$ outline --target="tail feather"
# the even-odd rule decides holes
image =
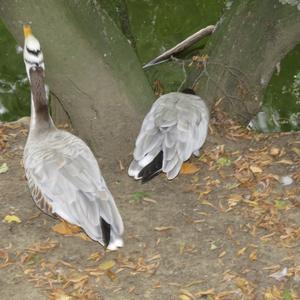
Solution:
[[[154,159],[146,166],[139,172],[138,177],[142,179],[142,183],[144,183],[150,180],[160,173],[162,169],[163,159],[163,151],[160,151]]]
[[[109,245],[110,241],[111,225],[108,223],[102,218],[101,219],[101,227],[103,239],[104,246],[107,247]]]

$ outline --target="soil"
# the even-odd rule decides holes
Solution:
[[[0,217],[2,221],[0,233],[0,281],[1,299],[19,300],[34,299],[114,299],[118,300],[141,299],[300,299],[300,202],[299,191],[300,139],[297,133],[264,135],[249,132],[230,121],[220,122],[221,116],[212,117],[210,134],[203,148],[200,158],[193,157],[186,166],[184,173],[169,182],[163,174],[146,184],[140,184],[127,176],[126,169],[130,161],[130,154],[127,161],[109,163],[99,161],[107,182],[115,198],[125,224],[125,247],[116,252],[106,252],[98,243],[80,238],[76,235],[67,236],[55,233],[51,227],[60,222],[41,213],[33,203],[26,182],[22,165],[22,154],[28,128],[20,123],[0,125],[0,167],[5,162],[9,169],[0,175]],[[16,215],[22,221],[8,223],[3,220],[8,215]],[[281,183],[283,176],[287,176],[294,181],[286,186]]]

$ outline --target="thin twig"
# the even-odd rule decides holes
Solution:
[[[205,37],[212,34],[215,30],[215,26],[213,25],[209,25],[190,36],[178,44],[174,47],[166,51],[143,66],[143,68],[146,68],[163,62],[168,60],[174,55],[186,49],[200,40]]]

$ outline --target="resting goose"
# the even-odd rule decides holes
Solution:
[[[123,246],[122,234],[124,229],[122,220],[113,198],[102,176],[96,160],[90,149],[82,140],[68,132],[56,128],[49,114],[44,81],[44,75],[45,67],[39,41],[32,35],[30,26],[24,25],[25,42],[24,47],[24,60],[31,87],[31,116],[30,129],[24,152],[24,165],[29,187],[35,204],[45,213],[51,216],[57,216],[72,224],[79,226],[85,231],[90,238],[112,250]]]
[[[151,179],[162,171],[167,174],[167,178],[171,180],[177,176],[181,168],[183,162],[189,159],[192,154],[199,155],[199,150],[205,142],[207,134],[209,119],[209,112],[205,102],[190,89],[186,89],[181,92],[174,92],[163,95],[158,98],[145,118],[136,141],[133,156],[134,158],[129,167],[128,174],[136,179],[140,179],[145,182]]]

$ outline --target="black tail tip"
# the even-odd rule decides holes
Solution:
[[[108,223],[101,217],[101,227],[103,239],[104,246],[105,248],[109,245],[110,241],[110,235],[111,229],[111,225]]]
[[[161,172],[163,161],[163,151],[160,151],[154,159],[146,166],[139,172],[138,177],[141,178],[141,182],[144,183],[151,180]]]
[[[189,88],[186,88],[182,90],[181,93],[189,94],[196,95],[195,91],[193,89]]]

